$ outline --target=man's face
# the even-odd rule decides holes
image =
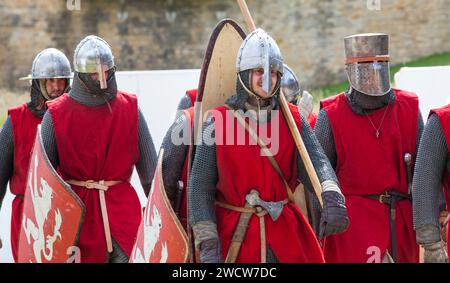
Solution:
[[[262,85],[264,70],[265,69],[260,68],[258,69],[253,69],[252,74],[252,80],[251,78],[252,87],[253,91],[261,97],[264,98],[269,98],[273,92],[277,82],[278,77],[277,75],[277,71],[273,70],[271,72],[271,76],[272,84],[269,93],[263,90]]]
[[[92,80],[93,81],[99,84],[100,86],[99,74],[97,73],[89,73],[89,75]],[[109,70],[105,71],[105,75],[106,81],[109,76]]]
[[[46,79],[45,84],[46,89],[47,93],[51,99],[57,98],[58,97],[62,95],[67,86],[67,80],[64,78],[49,78],[51,79]]]

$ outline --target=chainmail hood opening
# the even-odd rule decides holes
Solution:
[[[50,100],[46,90],[41,87],[45,87],[45,79],[33,79],[31,84],[30,91],[30,100],[27,104],[28,109],[36,116],[42,118],[45,113],[46,109],[46,101]],[[66,87],[64,93],[70,91],[70,79],[66,79]]]
[[[246,70],[238,73],[238,77],[236,81],[236,94],[229,98],[226,102],[231,108],[238,110],[256,110],[259,114],[260,110],[265,110],[269,111],[276,108],[277,104],[278,95],[280,94],[280,90],[281,74],[278,74],[277,82],[273,92],[272,96],[268,98],[262,98],[253,92],[253,87],[252,89],[251,82],[252,70]]]
[[[386,94],[381,96],[372,96],[362,93],[351,87],[346,93],[350,106],[355,113],[362,115],[369,113],[373,111],[381,108],[387,105],[394,103],[395,99],[395,95],[392,89]]]
[[[111,69],[110,68],[107,80],[107,89],[101,89],[99,81],[94,81],[88,73],[83,73],[75,72],[73,81],[72,88],[69,94],[73,99],[80,103],[84,105],[91,106],[98,106],[108,102],[112,100],[116,97],[117,91],[117,85],[115,75],[115,67]]]

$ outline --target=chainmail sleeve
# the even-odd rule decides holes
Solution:
[[[184,164],[188,151],[189,146],[185,142],[184,130],[190,130],[189,122],[185,115],[180,115],[171,126],[167,132],[164,138],[161,146],[164,150],[164,154],[163,158],[162,167],[163,180],[167,196],[172,203],[175,201],[177,189],[177,183],[181,178]],[[179,145],[177,141],[181,141]],[[188,184],[184,184],[185,187]]]
[[[319,112],[318,116],[314,130],[318,141],[322,147],[325,154],[328,158],[333,168],[335,169],[337,164],[337,156],[335,144],[332,130],[331,125],[325,110],[321,109]]]
[[[178,105],[177,110],[182,110],[187,109],[193,106],[190,99],[189,95],[185,94],[181,99]]]
[[[41,125],[41,132],[43,141],[43,145],[47,155],[53,167],[53,168],[57,168],[59,164],[59,159],[57,149],[56,141],[54,132],[54,128],[51,116],[49,111],[47,111],[44,115]]]
[[[421,112],[419,109],[418,124],[416,139],[416,150],[415,155],[416,157],[419,149],[419,147],[420,141],[423,133],[424,127],[424,123]],[[444,211],[446,208],[446,203],[444,195],[444,191],[442,190],[439,194],[439,200],[438,198],[439,207],[439,211]],[[448,161],[450,162],[450,158]]]
[[[301,116],[302,126],[301,136],[316,172],[320,183],[322,184],[326,181],[332,181],[338,185],[338,181],[335,172],[315,135],[308,122]],[[305,194],[308,204],[309,221],[316,235],[319,235],[320,226],[321,210],[320,204],[309,177],[304,164],[299,155],[298,157],[298,174],[300,181],[304,184],[305,190]]]
[[[197,145],[190,177],[188,193],[189,224],[193,225],[202,221],[216,221],[215,212],[215,197],[216,185],[218,181],[218,171],[216,161],[215,130],[212,117],[211,116],[204,122],[202,134],[203,136],[203,141],[201,144]]]
[[[419,109],[418,122],[418,124],[416,138],[416,152],[415,156],[417,156],[417,154],[419,147],[420,142],[424,128],[424,123],[421,112]]]
[[[433,114],[430,117],[425,127],[419,148],[414,172],[413,185],[413,217],[415,231],[426,225],[432,225],[436,227],[440,227],[439,220],[439,199],[442,194],[442,178],[444,173],[447,169],[447,162],[449,161],[448,148],[442,129],[441,125],[437,116]]]
[[[7,189],[7,185],[9,181],[13,174],[14,151],[13,134],[13,130],[11,121],[9,116],[8,116],[0,132],[0,209]]]
[[[139,176],[141,184],[143,188],[146,195],[147,196],[150,191],[153,178],[157,162],[157,156],[154,144],[146,122],[144,117],[140,109],[138,109],[138,142],[139,156],[138,160],[135,165],[136,166],[136,170]]]
[[[302,127],[301,136],[314,167],[320,182],[321,183],[328,180],[335,181],[333,182],[338,183],[336,175],[326,155],[308,122],[301,116]],[[298,158],[299,164],[298,163],[299,171],[299,177],[301,181],[307,184],[310,181],[306,174],[306,170],[304,165],[300,157]]]

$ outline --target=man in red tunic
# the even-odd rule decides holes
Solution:
[[[179,103],[177,109],[176,119],[167,132],[161,146],[164,150],[163,169],[163,176],[166,192],[184,227],[187,227],[187,196],[186,194],[189,146],[191,141],[191,133],[193,125],[194,109],[194,105],[197,98],[198,89],[191,89],[186,91]],[[294,72],[284,63],[284,73],[282,77],[280,87],[283,91],[288,102],[298,105],[299,112],[306,118],[313,129],[318,115],[311,111],[313,107],[311,94],[301,89],[297,78]]]
[[[391,88],[389,74],[388,36],[384,34],[362,34],[345,37],[346,69],[350,84],[348,91],[321,101],[321,108],[315,128],[317,137],[334,168],[346,200],[350,224],[346,232],[326,238],[324,242],[324,254],[327,262],[390,262],[393,258],[394,262],[419,262],[419,250],[415,240],[415,234],[413,229],[411,196],[409,187],[417,148],[423,127],[423,123],[419,109],[417,96],[413,93]]]
[[[190,146],[193,144],[191,140],[194,117],[194,108],[193,106],[186,109],[179,109],[174,122],[168,130],[161,145],[164,150],[162,169],[164,186],[168,197],[184,228],[187,228],[187,193],[186,195],[188,181],[187,178]]]
[[[71,70],[69,61],[65,55],[60,51],[54,48],[49,48],[40,52],[35,58],[32,65],[31,74],[28,78],[32,80],[30,93],[31,101],[9,109],[7,118],[0,133],[0,207],[9,181],[11,193],[15,195],[12,205],[11,232],[11,243],[13,258],[17,261],[17,253],[19,236],[23,206],[23,198],[26,186],[28,169],[37,126],[41,122],[46,109],[45,102],[53,99],[63,94],[69,88],[70,84]]]
[[[417,243],[421,245],[424,249],[424,262],[436,262],[441,263],[448,262],[449,243],[448,238],[449,234],[448,229],[448,216],[446,212],[449,209],[450,203],[450,105],[449,104],[441,108],[432,110],[429,117],[422,136],[418,152],[413,181],[413,204],[414,226],[416,233]],[[444,191],[444,201],[439,200]]]
[[[188,155],[191,143],[191,132],[193,127],[194,113],[194,106],[197,99],[198,89],[191,89],[186,91],[185,95],[181,98],[177,108],[176,118],[174,122],[168,130],[160,147],[164,148],[163,167],[163,178],[165,190],[168,197],[183,226],[187,229],[187,182],[188,164],[189,160]]]
[[[283,65],[281,54],[275,41],[264,30],[258,29],[248,35],[241,46],[237,58],[237,70],[238,74],[236,94],[229,99],[226,104],[212,111],[203,128],[202,143],[197,146],[190,178],[188,193],[189,221],[193,229],[196,249],[199,250],[201,262],[219,262],[235,254],[235,262],[323,262],[324,258],[316,237],[309,223],[292,201],[292,189],[296,187],[299,179],[306,183],[304,187],[311,188],[302,163],[284,117],[279,110],[278,97]],[[327,235],[341,232],[346,229],[348,222],[344,200],[331,167],[306,120],[301,117],[296,106],[290,104],[290,109],[313,162],[323,189],[322,197],[324,202],[320,234]],[[271,138],[269,150],[274,161],[280,169],[278,174],[270,158],[261,153],[261,148],[253,141],[244,127],[234,116],[244,114],[253,131],[266,129]],[[234,247],[230,249],[231,241],[236,232],[244,234],[240,242],[240,250],[236,253]],[[259,136],[268,145],[268,138],[259,131]],[[239,218],[247,218],[248,223],[243,223]],[[244,224],[242,229],[238,223]]]
[[[86,212],[78,243],[81,253],[81,262],[127,262],[130,255],[141,218],[141,206],[136,192],[130,183],[130,178],[135,165],[144,191],[148,195],[150,189],[156,164],[156,152],[144,117],[139,109],[136,96],[117,90],[114,59],[109,45],[101,38],[91,35],[83,39],[78,45],[74,53],[74,79],[71,91],[48,105],[49,110],[43,118],[42,131],[45,150],[53,166],[58,168],[64,180],[71,185],[86,207]]]

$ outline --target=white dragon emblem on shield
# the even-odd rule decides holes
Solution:
[[[137,245],[132,255],[133,262],[138,263],[148,263],[151,256],[159,240],[160,232],[163,223],[162,222],[161,216],[156,206],[154,205],[145,210],[143,226],[143,238],[144,242],[143,247],[143,253]],[[162,241],[161,246],[161,254],[160,263],[164,263],[167,261],[168,255],[167,243]],[[150,199],[153,192],[153,188],[149,197]]]
[[[40,178],[40,186],[38,187],[37,173],[38,161],[38,157],[36,156],[32,173],[29,177],[28,184],[28,188],[30,191],[31,197],[36,223],[29,218],[23,217],[22,224],[29,245],[33,240],[33,250],[37,263],[42,263],[42,254],[47,261],[49,261],[53,258],[53,246],[57,238],[62,239],[62,236],[60,232],[62,221],[62,217],[59,209],[54,210],[55,219],[54,220],[53,235],[45,235],[44,228],[45,221],[46,221],[51,210],[52,193],[52,189],[48,184],[44,178]]]

